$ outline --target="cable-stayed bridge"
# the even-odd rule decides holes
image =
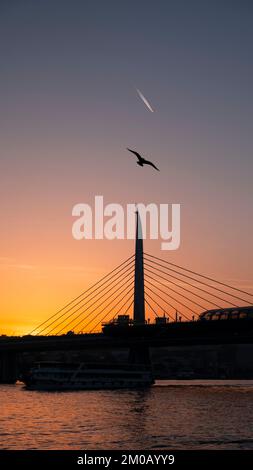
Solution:
[[[248,324],[250,328],[245,329],[245,322],[242,329],[239,322],[220,322],[217,330],[217,322],[204,322],[198,320],[200,314],[206,311],[224,309],[224,314],[232,309],[238,317],[244,313],[240,311],[241,307],[252,305],[253,295],[239,288],[150,254],[143,251],[143,244],[140,219],[137,212],[135,253],[120,264],[94,284],[38,325],[26,337],[0,340],[0,381],[11,381],[16,369],[16,355],[26,351],[40,351],[75,350],[125,347],[130,349],[132,358],[137,356],[144,357],[143,352],[155,347],[190,346],[228,344],[253,344],[253,321]],[[113,331],[113,335],[102,334],[101,330],[106,323],[105,331]],[[121,329],[116,326],[122,326],[122,320],[126,328]],[[123,331],[128,334],[119,335]]]
[[[201,312],[211,309],[235,307],[252,304],[253,295],[247,292],[217,280],[144,252],[140,221],[137,213],[136,245],[135,253],[97,282],[68,303],[58,311],[39,325],[35,327],[31,334],[36,335],[60,335],[72,332],[78,334],[99,332],[104,322],[114,321],[118,315],[131,315],[134,325],[144,324],[150,320],[164,318],[168,321],[191,321],[196,320]]]
[[[221,282],[161,259],[148,253],[144,253],[143,261],[145,277],[144,285],[146,322],[148,318],[165,316],[169,321],[182,321],[197,320],[199,314],[206,310],[218,308],[237,307],[244,305],[249,305],[252,301],[253,296],[249,293]],[[34,329],[30,334],[37,335],[61,335],[72,331],[77,334],[84,333],[93,333],[101,330],[101,325],[107,321],[113,321],[119,314],[124,315],[129,314],[133,316],[134,310],[134,289],[135,255],[132,255],[108,274]]]

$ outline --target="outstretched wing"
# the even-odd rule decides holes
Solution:
[[[127,149],[127,150],[134,154],[138,159],[140,161],[144,160],[143,159],[139,153],[135,151],[128,148]]]
[[[146,164],[151,166],[158,171],[160,171],[152,162],[145,160],[145,164]]]

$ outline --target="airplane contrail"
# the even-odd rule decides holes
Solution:
[[[154,111],[151,106],[147,99],[144,96],[139,89],[136,88],[136,90],[139,96],[147,107],[151,112],[155,112]]]

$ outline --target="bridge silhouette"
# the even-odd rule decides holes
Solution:
[[[224,328],[224,321],[219,333],[212,334],[213,330],[212,326],[207,330],[203,322],[196,321],[200,313],[207,310],[245,306],[252,304],[253,294],[205,275],[150,254],[143,251],[143,243],[140,218],[137,212],[135,253],[124,261],[103,277],[33,329],[30,334],[19,338],[7,338],[0,340],[0,382],[14,382],[17,375],[17,355],[24,352],[44,351],[98,349],[125,347],[129,348],[133,362],[137,357],[148,360],[150,347],[154,347],[217,344],[252,344],[252,335],[244,331],[239,338],[237,330],[231,332],[231,328]],[[129,319],[130,326],[137,331],[140,326],[151,324],[150,317],[155,319],[155,324],[168,324],[172,327],[165,336],[145,336],[136,334],[128,337],[108,337],[101,332],[101,327],[105,324],[114,325],[121,319]],[[193,324],[197,326],[202,323],[201,328],[190,328]]]
[[[32,330],[31,335],[56,336],[72,332],[78,334],[99,332],[104,322],[115,320],[118,315],[130,315],[133,319],[133,325],[145,324],[147,315],[159,319],[163,317],[169,321],[191,321],[198,318],[200,313],[213,308],[238,307],[244,305],[249,305],[252,301],[253,295],[243,290],[181,266],[144,252],[140,217],[137,212],[135,253],[120,264],[97,282],[68,303]]]
[[[199,314],[204,311],[215,308],[236,307],[252,303],[253,295],[238,288],[170,262],[153,255],[143,252],[143,244],[139,214],[137,214],[137,221],[135,253],[120,264],[94,284],[69,302],[54,314],[38,325],[30,333],[31,335],[56,336],[72,332],[77,334],[98,332],[105,321],[114,321],[118,315],[129,315],[133,317],[133,324],[145,324],[147,315],[156,318],[164,317],[168,320],[191,321],[198,318]]]

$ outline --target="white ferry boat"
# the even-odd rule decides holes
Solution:
[[[127,389],[148,387],[152,385],[154,381],[150,367],[143,365],[129,365],[131,364],[120,365],[73,363],[47,362],[40,362],[31,368],[29,372],[23,375],[21,379],[29,390],[54,390],[58,391],[65,390],[87,390],[110,389]]]

